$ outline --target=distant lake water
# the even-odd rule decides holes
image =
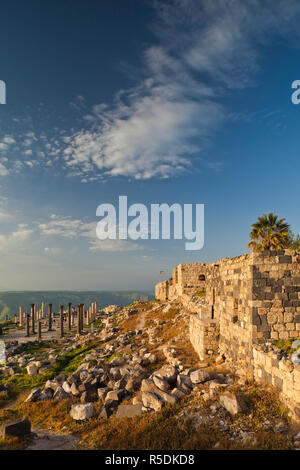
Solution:
[[[73,306],[82,303],[88,306],[91,302],[97,302],[98,306],[103,308],[109,305],[114,304],[125,306],[140,298],[143,300],[154,300],[154,292],[140,291],[8,291],[6,292],[0,292],[0,320],[4,320],[6,316],[11,317],[19,313],[19,306],[23,306],[23,311],[30,313],[30,304],[35,303],[39,309],[42,302],[48,303],[52,303],[54,311],[58,311],[60,305],[66,306],[69,301]]]

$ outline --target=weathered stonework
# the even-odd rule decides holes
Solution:
[[[164,301],[169,300],[180,299],[188,309],[196,315],[191,315],[190,326],[190,340],[202,360],[210,356],[209,351],[220,352],[237,367],[244,369],[247,374],[258,380],[273,384],[288,402],[293,404],[289,408],[300,409],[300,375],[296,365],[295,372],[283,372],[282,360],[278,362],[273,358],[273,362],[263,351],[257,352],[260,345],[280,339],[293,339],[300,338],[300,251],[279,250],[245,255],[231,259],[225,258],[215,263],[202,263],[181,264],[173,270],[172,278],[157,285],[155,289],[156,298]]]
[[[203,361],[209,358],[214,354],[218,353],[219,343],[219,323],[215,320],[202,320],[196,315],[191,315],[190,320],[190,340],[193,346],[199,357]]]

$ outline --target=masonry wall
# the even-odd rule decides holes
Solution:
[[[191,315],[190,318],[189,329],[190,327],[190,340],[195,350],[199,356],[200,360],[204,361],[205,360],[211,358],[211,356],[218,353],[219,343],[219,322],[212,320],[201,320],[198,315]]]
[[[172,276],[169,280],[161,282],[155,286],[155,297],[160,300],[164,301],[168,300],[172,300],[184,294],[191,294],[200,290],[204,290],[206,285],[205,280],[206,265],[201,263],[191,263],[187,264],[181,264],[172,270]]]
[[[300,418],[300,365],[295,365],[288,359],[284,357],[280,357],[280,353],[273,351],[264,352],[260,345],[253,345],[253,377],[258,382],[271,384],[278,390],[284,402],[289,409],[293,418],[299,420]]]
[[[220,352],[226,356],[230,360],[236,364],[246,364],[251,370],[252,349],[251,351],[253,329],[252,328],[252,308],[251,304],[252,296],[252,272],[251,265],[252,261],[251,256],[244,255],[233,259],[221,259],[218,264],[210,265],[207,269],[206,296],[208,304],[213,307],[213,316],[220,321]]]
[[[294,366],[288,359],[280,358],[275,351],[263,351],[264,343],[280,339],[300,339],[300,251],[279,250],[277,251],[246,255],[231,259],[225,258],[216,263],[202,264],[198,263],[182,264],[175,268],[171,279],[156,286],[156,296],[162,300],[171,300],[180,297],[187,309],[198,314],[190,317],[190,340],[202,361],[209,356],[208,351],[221,351],[234,367],[258,381],[273,384],[278,390],[295,418],[300,419],[300,373],[299,366]],[[207,293],[200,303],[194,294],[201,289]]]
[[[300,257],[299,252],[287,250],[281,250],[261,253],[253,255],[253,320],[253,336],[258,342],[262,342],[266,339],[278,340],[279,339],[294,339],[300,337]]]

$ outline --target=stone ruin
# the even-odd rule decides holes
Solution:
[[[181,264],[173,269],[172,278],[156,285],[155,290],[156,298],[162,301],[180,300],[191,313],[190,320],[190,340],[201,360],[206,360],[216,354],[222,354],[232,365],[246,376],[256,380],[271,384],[276,387],[295,418],[300,418],[300,364],[292,360],[273,344],[276,340],[293,340],[300,339],[300,251],[278,250],[239,256],[235,258],[224,258],[216,263],[201,263]]]

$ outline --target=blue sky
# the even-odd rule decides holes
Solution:
[[[246,253],[250,226],[261,213],[273,211],[286,218],[296,233],[300,232],[299,201],[299,154],[298,145],[300,107],[291,103],[291,83],[300,78],[299,31],[300,3],[292,0],[206,1],[197,0],[143,1],[61,1],[42,2],[2,1],[0,20],[0,80],[6,81],[7,103],[0,106],[0,289],[152,289],[155,283],[169,276],[172,267],[182,262],[204,262]],[[128,195],[128,203],[205,203],[205,244],[201,251],[184,251],[184,241],[97,241],[95,233],[97,206],[102,203],[116,203],[119,195]]]

